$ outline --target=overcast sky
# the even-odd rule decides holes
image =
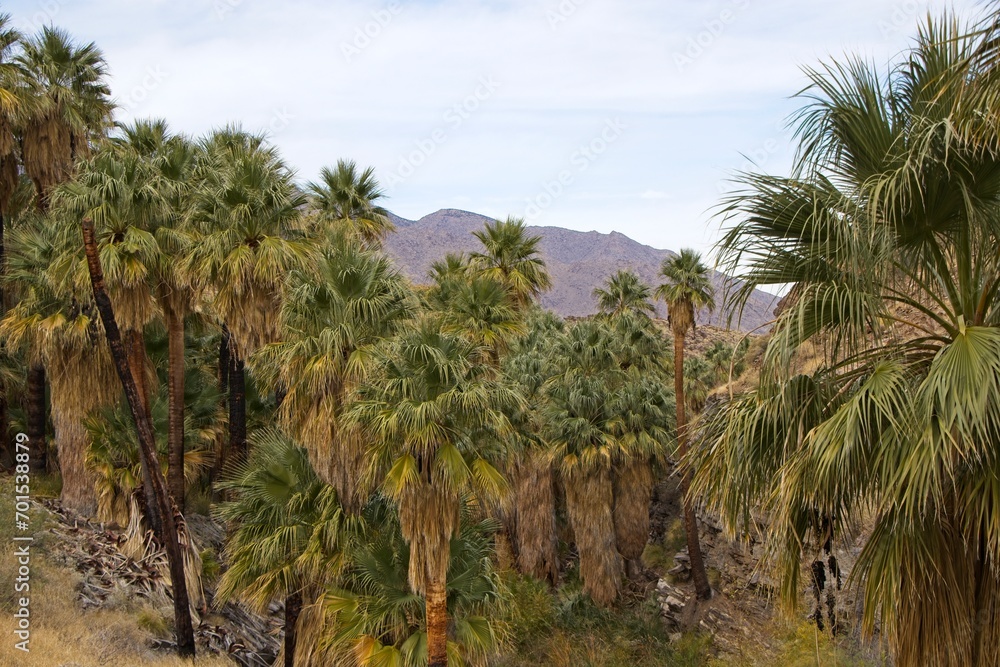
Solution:
[[[112,90],[122,108],[119,118],[161,116],[177,131],[198,135],[232,121],[269,133],[303,183],[342,157],[375,167],[392,211],[412,220],[442,208],[460,208],[496,217],[523,215],[533,224],[623,233],[657,248],[710,250],[721,232],[712,210],[732,173],[754,162],[764,171],[783,173],[794,151],[784,120],[800,103],[790,97],[806,83],[800,67],[853,52],[884,63],[907,47],[918,22],[948,6],[971,18],[980,10],[974,0],[950,3],[909,0],[770,1],[560,0],[482,2],[474,0],[283,1],[223,0],[70,2],[66,0],[33,0],[3,3],[20,29],[30,32],[49,22],[68,30],[81,41],[96,41],[110,63]]]

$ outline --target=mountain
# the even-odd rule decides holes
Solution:
[[[541,296],[541,304],[562,316],[586,316],[596,312],[596,301],[591,292],[617,270],[630,268],[652,287],[659,283],[657,276],[663,259],[675,253],[644,245],[620,233],[581,232],[557,227],[530,226],[528,232],[541,237],[540,249],[553,282],[553,288]],[[387,238],[385,245],[387,252],[402,272],[415,283],[425,283],[432,263],[442,258],[448,252],[473,251],[480,246],[472,232],[482,228],[491,218],[462,210],[444,209],[414,221],[391,215],[396,231]],[[746,332],[770,321],[778,298],[758,290],[750,298],[738,328]],[[698,323],[726,326],[721,312],[710,315],[700,313]],[[727,278],[724,274],[714,271],[712,277],[717,293],[721,298]],[[658,302],[657,307],[660,316],[665,316],[664,306]]]

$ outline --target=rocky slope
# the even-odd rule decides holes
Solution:
[[[591,293],[618,269],[631,269],[650,285],[658,284],[657,276],[662,260],[674,253],[641,244],[620,233],[581,232],[557,227],[529,227],[530,233],[541,236],[541,251],[553,279],[553,288],[542,297],[542,305],[563,316],[586,316],[596,311],[596,303]],[[475,250],[479,245],[472,232],[481,228],[491,218],[470,212],[453,209],[443,209],[415,221],[392,216],[397,229],[386,241],[386,250],[407,277],[417,283],[425,282],[431,264],[449,252]],[[757,291],[751,299],[737,328],[745,331],[755,328],[771,320],[778,299],[772,295]],[[724,315],[701,313],[698,322],[725,326]],[[727,279],[722,273],[712,272],[718,295],[722,296]],[[660,315],[665,316],[662,304],[658,304]]]

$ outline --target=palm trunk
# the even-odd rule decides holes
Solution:
[[[447,632],[448,622],[446,588],[444,579],[434,578],[428,582],[425,595],[427,630],[428,667],[446,667],[448,663],[447,656]]]
[[[141,333],[134,331],[125,331],[123,338],[123,346],[125,350],[131,375],[136,388],[139,402],[152,428],[151,407],[147,387],[145,371],[146,360],[144,339]],[[162,544],[166,538],[163,531],[164,526],[159,515],[156,511],[155,489],[152,480],[143,475],[143,489],[145,497],[146,519],[150,529]]]
[[[246,399],[245,367],[244,360],[236,354],[231,354],[230,359],[229,388],[228,396],[229,416],[229,445],[226,464],[246,461],[247,454]]]
[[[689,499],[690,477],[685,466],[681,479],[681,491],[684,515],[684,521],[693,580],[698,599],[707,600],[711,598],[712,592],[708,579],[700,546],[697,521]],[[685,411],[685,400],[683,384],[684,376],[684,335],[675,333],[674,338],[674,374],[677,430],[679,455],[683,466],[687,453],[687,427]]]
[[[228,328],[223,323],[218,352],[218,379],[220,395],[226,402],[225,406],[228,411],[228,398],[230,375],[231,338]],[[209,482],[210,488],[214,488],[214,482],[223,469],[228,453],[228,434],[220,437],[216,442],[215,454],[212,466],[209,472]]]
[[[90,440],[83,422],[84,415],[97,405],[92,392],[79,392],[72,377],[90,370],[85,363],[71,363],[56,370],[54,366],[62,366],[66,360],[54,361],[51,388],[51,409],[62,484],[60,497],[63,507],[85,517],[93,517],[97,508],[97,499],[95,491],[96,474],[86,464],[86,455]]]
[[[29,367],[27,378],[26,410],[27,414],[27,433],[29,440],[30,463],[33,471],[38,472],[44,472],[47,468],[46,419],[46,399],[45,395],[46,375],[44,366],[40,363],[32,363]]]
[[[83,239],[95,302],[104,326],[106,338],[137,429],[143,479],[149,479],[156,500],[155,511],[164,527],[164,546],[168,557],[174,604],[174,617],[178,656],[183,658],[195,656],[195,645],[184,568],[173,511],[157,458],[152,425],[138,390],[134,377],[135,369],[130,369],[128,359],[117,324],[110,299],[106,292],[98,255],[93,223],[88,217],[82,221]]]
[[[297,624],[302,606],[302,598],[301,593],[296,592],[286,596],[285,604],[284,631],[284,667],[294,667],[297,638]]]
[[[229,387],[231,344],[231,337],[227,327],[223,324],[222,331],[222,335],[220,339],[219,354],[219,382],[220,394],[226,395]]]
[[[123,333],[123,341],[127,356],[131,373],[142,405],[147,418],[152,419],[151,407],[150,390],[146,373],[147,360],[144,337],[141,331],[130,330]]]
[[[166,314],[168,335],[168,487],[171,495],[178,508],[184,508],[185,499],[184,454],[184,424],[185,360],[184,319],[169,305],[164,308]]]

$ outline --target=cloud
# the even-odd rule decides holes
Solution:
[[[718,223],[710,216],[727,176],[752,164],[772,172],[787,169],[793,149],[783,122],[799,103],[788,98],[806,83],[800,66],[848,52],[860,52],[881,63],[906,47],[917,23],[929,7],[937,11],[945,3],[910,0],[850,0],[822,2],[727,0],[688,2],[585,0],[463,0],[292,0],[278,4],[255,0],[199,0],[187,3],[106,1],[98,4],[42,0],[6,4],[18,24],[36,30],[38,17],[66,28],[81,40],[95,40],[110,60],[114,94],[124,104],[123,117],[162,116],[177,130],[196,135],[234,120],[268,132],[304,181],[342,156],[375,166],[383,182],[440,127],[447,132],[409,177],[391,189],[390,209],[414,219],[443,207],[456,206],[498,216],[519,212],[597,136],[608,119],[620,118],[628,128],[575,178],[533,223],[584,229],[618,230],[653,246],[708,248],[718,237]],[[492,77],[501,85],[456,125],[445,114],[475,93],[483,77]],[[975,0],[953,3],[966,17],[974,14]]]
[[[639,199],[653,200],[670,199],[673,197],[669,193],[653,190],[646,190],[639,195]]]

